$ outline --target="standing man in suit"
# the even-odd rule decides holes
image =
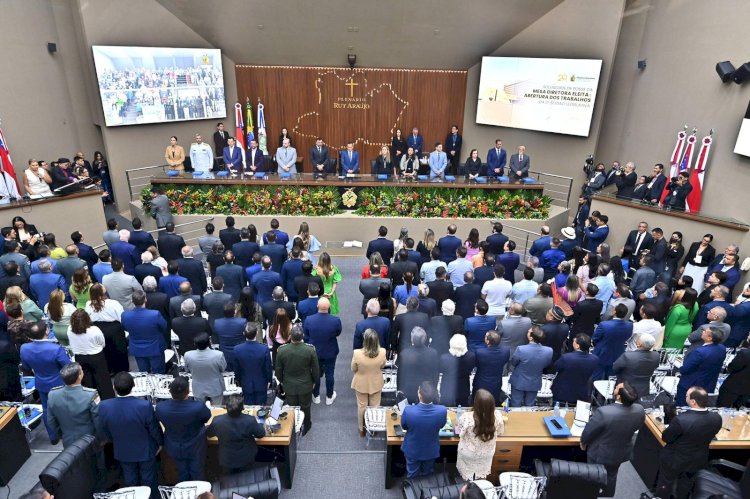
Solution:
[[[509,239],[506,235],[503,234],[503,225],[499,222],[495,222],[493,224],[492,235],[487,236],[486,240],[489,244],[488,253],[491,253],[497,256],[503,253],[505,244]]]
[[[522,145],[518,147],[518,153],[511,155],[509,166],[509,177],[510,181],[518,181],[529,176],[530,160],[529,156],[525,154],[526,150],[525,146]]]
[[[379,317],[380,307],[377,298],[373,298],[367,302],[365,308],[366,318],[357,322],[355,328],[353,339],[353,350],[363,348],[364,334],[368,329],[374,330],[378,335],[380,346],[384,348],[388,348],[388,344],[390,332],[390,322],[387,317]]]
[[[366,257],[369,259],[374,252],[379,252],[385,265],[389,265],[394,255],[394,245],[392,240],[387,239],[388,228],[384,226],[380,226],[378,230],[378,238],[370,241],[367,248]]]
[[[537,293],[532,297],[526,300],[523,307],[526,317],[528,317],[534,325],[543,325],[547,321],[546,316],[547,312],[553,307],[553,295],[551,286],[546,282],[542,282],[537,288]]]
[[[322,138],[317,137],[314,145],[310,150],[311,171],[313,172],[315,178],[324,177],[329,173],[328,169],[329,157],[329,149],[325,146]]]
[[[278,286],[283,287],[280,275],[272,269],[272,265],[271,258],[266,255],[261,259],[262,270],[253,276],[251,285],[255,294],[257,303],[262,304],[268,301],[272,300],[272,295],[274,288]]]
[[[409,333],[411,347],[402,350],[397,358],[398,374],[397,385],[399,390],[405,394],[410,403],[415,403],[418,399],[418,387],[423,381],[428,381],[436,385],[439,379],[439,355],[436,350],[428,346],[428,337],[424,328],[416,326]]]
[[[192,389],[194,398],[202,402],[210,400],[212,405],[221,405],[223,401],[223,394],[225,387],[223,373],[227,368],[227,359],[223,352],[211,349],[209,335],[205,332],[197,335],[194,341],[196,349],[186,353],[184,358],[186,371],[192,375]]]
[[[458,172],[458,168],[461,160],[462,137],[459,133],[458,125],[453,125],[450,132],[447,136],[445,142],[445,147],[447,154],[449,165],[448,173],[455,176]]]
[[[214,154],[209,145],[203,142],[201,134],[195,134],[195,142],[191,144],[189,152],[192,168],[194,172],[199,172],[206,174],[213,168],[214,158]],[[221,148],[216,148],[216,155],[221,161],[221,153],[226,145],[225,142]]]
[[[639,262],[642,250],[649,250],[653,244],[653,239],[648,230],[648,223],[644,221],[640,221],[636,230],[631,230],[626,239],[623,249],[626,247],[630,247],[632,251],[630,258],[630,268],[639,268]]]
[[[435,300],[438,311],[441,310],[443,302],[450,299],[454,299],[455,294],[469,282],[473,281],[473,272],[467,270],[463,276],[463,285],[455,288],[447,278],[447,274],[446,267],[440,266],[435,271],[435,280],[425,283],[429,289],[429,296]],[[473,316],[474,305],[481,294],[481,288],[477,286],[478,289],[470,305],[470,311],[466,317]],[[472,274],[467,282],[467,274]]]
[[[268,243],[261,247],[261,254],[269,257],[272,263],[272,270],[277,273],[280,273],[284,262],[287,260],[288,254],[285,246],[281,244],[277,243],[277,234],[273,231],[268,231],[265,236]]]
[[[286,138],[282,141],[282,146],[277,149],[275,157],[278,166],[277,168],[277,172],[280,176],[283,174],[292,175],[296,175],[297,173],[296,165],[297,155],[296,149],[290,145],[290,140]]]
[[[531,248],[529,250],[529,254],[536,257],[541,258],[542,253],[547,250],[550,249],[551,245],[552,238],[550,235],[550,227],[546,225],[541,227],[540,232],[541,236],[533,241]]]
[[[430,170],[430,179],[440,178],[444,180],[446,170],[448,163],[446,152],[443,152],[443,145],[437,141],[434,151],[430,153],[428,163]]]
[[[582,333],[591,337],[596,326],[600,321],[602,309],[604,305],[602,301],[596,298],[599,291],[599,287],[592,283],[588,283],[586,287],[586,294],[584,300],[580,301],[573,310],[573,314],[569,321],[572,323],[571,330],[571,336]]]
[[[321,289],[322,289],[317,282],[310,281],[305,294],[308,297],[300,300],[297,304],[297,313],[299,321],[304,322],[306,318],[317,313],[317,307]]]
[[[498,333],[501,335],[501,345],[509,349],[511,356],[514,356],[517,348],[528,343],[528,335],[532,328],[532,320],[528,317],[523,317],[524,308],[521,303],[514,302],[510,305],[508,317],[501,320],[497,328]],[[510,365],[515,366],[515,364]]]
[[[496,320],[495,316],[488,315],[489,306],[484,299],[479,298],[475,303],[474,316],[464,320],[464,334],[466,335],[469,350],[476,351],[486,347],[486,333],[489,331],[494,331],[496,327]]]
[[[113,272],[103,277],[102,283],[106,288],[107,293],[111,299],[118,301],[126,311],[134,309],[133,294],[138,291],[142,291],[142,287],[135,277],[124,272],[124,265],[122,260],[115,258],[112,262],[112,268]]]
[[[305,321],[303,327],[305,342],[310,344],[315,348],[321,370],[321,377],[325,374],[326,382],[326,405],[332,405],[337,396],[334,387],[334,373],[336,360],[339,350],[337,338],[342,332],[341,320],[337,317],[330,314],[330,302],[326,297],[318,299],[318,313],[308,317]],[[313,388],[313,403],[320,404],[320,379],[318,379]]]
[[[224,167],[231,172],[232,171],[237,171],[240,173],[244,173],[245,167],[245,160],[242,148],[235,145],[235,140],[232,136],[227,139],[227,146],[222,149],[223,157]]]
[[[250,143],[250,149],[247,151],[245,161],[245,171],[251,175],[261,172],[265,172],[265,160],[263,151],[259,149],[257,140],[253,139]]]
[[[189,281],[193,291],[196,295],[201,296],[207,291],[207,284],[205,271],[202,262],[193,258],[193,247],[185,245],[181,250],[182,258],[177,260],[178,268],[178,273]]]
[[[124,263],[125,273],[133,276],[135,267],[141,263],[140,253],[136,247],[129,242],[131,232],[126,229],[119,230],[120,241],[113,243],[110,247],[111,255],[113,259],[120,259]],[[61,271],[60,264],[62,260],[58,261],[58,272],[62,274],[66,278],[66,282],[71,282],[65,274]],[[73,276],[71,271],[70,277]]]
[[[82,232],[76,231],[71,234],[71,239],[78,249],[78,256],[85,261],[90,270],[100,260],[92,247],[83,242],[84,238]],[[135,244],[133,237],[134,233],[131,233],[131,243]],[[134,219],[134,221],[138,219]]]
[[[659,365],[660,356],[658,352],[652,350],[655,343],[655,338],[650,334],[645,333],[636,335],[635,342],[636,349],[631,351],[625,351],[614,363],[612,369],[612,373],[617,376],[617,383],[629,382],[635,389],[639,397],[649,396],[650,392],[650,383],[651,377]]]
[[[528,344],[519,346],[512,355],[510,363],[514,368],[510,377],[511,391],[511,407],[534,406],[538,392],[542,387],[542,375],[545,368],[551,363],[553,355],[552,348],[542,345],[545,338],[544,332],[540,326],[533,326],[527,333]]]
[[[218,455],[223,474],[228,475],[239,473],[250,470],[255,463],[257,452],[257,445],[255,439],[265,437],[265,428],[254,416],[243,413],[244,406],[242,396],[233,394],[228,396],[226,405],[227,413],[216,417],[210,425],[206,434],[211,437],[217,437],[219,446]]]
[[[379,294],[380,285],[384,283],[390,285],[390,280],[386,278],[381,277],[381,267],[377,264],[370,264],[370,277],[365,279],[361,279],[359,285],[359,290],[362,295],[362,300],[361,313],[365,316],[366,314],[365,309],[369,300],[374,298],[377,299]]]
[[[476,364],[477,369],[473,383],[473,393],[475,394],[480,389],[484,389],[490,392],[493,396],[498,407],[506,400],[507,396],[502,389],[502,378],[504,370],[510,358],[510,350],[506,347],[501,346],[500,341],[500,336],[495,330],[488,330],[485,335],[485,342],[486,348],[477,349],[475,352]]]
[[[590,198],[592,196],[596,194],[604,187],[607,176],[605,172],[606,168],[603,163],[598,163],[588,178],[588,179],[582,190],[582,197]]]
[[[440,256],[439,260],[448,264],[449,264],[456,259],[456,250],[463,245],[462,240],[455,235],[458,227],[454,224],[450,224],[447,228],[447,234],[438,240],[437,247],[440,251]]]
[[[401,352],[412,344],[411,334],[414,328],[419,327],[428,330],[430,323],[430,318],[423,312],[418,311],[419,305],[418,297],[411,296],[407,299],[406,306],[407,312],[395,316],[391,332],[391,349]]]
[[[222,243],[225,249],[231,249],[233,245],[241,241],[241,235],[240,230],[235,227],[236,222],[233,216],[228,216],[225,220],[226,228],[220,230],[219,236]]]
[[[627,306],[621,303],[615,307],[615,314],[614,319],[601,322],[597,327],[591,340],[595,346],[593,353],[600,359],[600,370],[594,374],[594,379],[606,379],[612,374],[613,364],[622,354],[625,350],[625,345],[627,341],[632,335],[633,326],[631,322],[626,320],[628,312]]]
[[[161,401],[155,408],[155,415],[157,419],[164,427],[164,447],[166,452],[175,462],[179,481],[203,480],[206,454],[206,429],[205,424],[211,419],[211,412],[203,402],[189,399],[189,382],[187,378],[182,376],[176,376],[168,388],[173,399]]]
[[[495,147],[488,150],[487,157],[487,178],[495,178],[503,176],[505,167],[507,162],[507,152],[502,146],[502,141],[498,138],[495,142]]]
[[[153,237],[149,232],[142,230],[142,221],[137,217],[132,220],[133,229],[130,233],[130,237],[129,242],[137,248],[140,254],[147,251],[150,246],[156,246],[156,242]],[[85,260],[87,258],[81,256]]]
[[[340,152],[341,175],[358,174],[360,173],[359,152],[354,150],[354,143],[350,141],[346,145],[346,150]]]
[[[300,301],[294,284],[295,277],[302,275],[302,266],[303,262],[302,257],[302,253],[299,247],[293,247],[290,253],[291,258],[290,258],[283,263],[280,274],[284,289],[290,301],[295,302]]]
[[[260,246],[257,242],[249,240],[250,236],[250,231],[246,228],[242,228],[240,231],[240,242],[235,243],[231,248],[235,256],[236,263],[245,269],[252,265],[252,258],[255,253],[260,251]]]
[[[433,472],[434,461],[440,454],[439,432],[445,423],[447,416],[447,407],[434,404],[439,396],[433,382],[425,381],[419,384],[418,393],[419,404],[405,407],[401,419],[401,425],[407,432],[401,447],[406,459],[407,473],[407,478],[428,475]]]
[[[504,277],[513,285],[515,282],[515,273],[520,263],[520,255],[514,252],[516,248],[516,243],[511,240],[505,242],[504,251],[495,258],[496,263],[503,265],[505,269]],[[540,267],[539,272],[539,277],[538,282],[542,282],[543,271]],[[484,261],[489,262],[489,258],[486,256]]]
[[[229,139],[231,138],[224,128],[224,123],[217,123],[216,130],[213,135],[215,155],[220,167],[221,167],[223,162],[226,162],[226,158],[222,156],[225,149],[229,144]]]
[[[273,369],[270,351],[266,345],[257,341],[257,325],[249,322],[245,327],[245,342],[236,346],[234,350],[235,362],[235,375],[238,383],[242,388],[245,405],[265,405],[267,400],[267,391],[273,376]]]
[[[578,400],[588,401],[591,397],[592,383],[592,375],[599,367],[599,360],[597,356],[589,353],[591,345],[590,335],[579,332],[572,341],[572,351],[561,356],[555,364],[557,375],[552,384],[551,390],[553,395],[552,399],[557,402],[562,402],[575,405]]]
[[[689,410],[674,417],[661,436],[662,441],[666,444],[659,457],[659,472],[656,492],[659,497],[687,497],[691,484],[692,476],[699,470],[708,466],[709,446],[720,430],[722,425],[722,418],[718,413],[708,411],[709,399],[706,388],[696,386],[692,386],[687,391],[686,399]],[[675,481],[678,489],[674,491]]]
[[[115,375],[113,384],[117,397],[102,401],[99,408],[99,423],[98,430],[103,440],[112,442],[114,447],[114,456],[122,466],[125,486],[147,486],[151,488],[153,498],[158,496],[157,486],[158,482],[156,458],[163,446],[163,432],[156,419],[153,407],[150,401],[130,396],[135,381],[129,372],[120,372]]]
[[[586,249],[595,254],[598,246],[605,241],[609,233],[608,218],[606,215],[600,214],[599,216],[590,218],[585,221],[584,234],[586,241]],[[594,226],[591,225],[591,218],[593,218]]]
[[[481,286],[475,283],[474,272],[466,272],[464,275],[464,285],[458,288],[454,291],[448,282],[442,281],[449,285],[452,296],[440,300],[440,307],[442,310],[442,303],[449,299],[455,302],[454,314],[465,320],[466,319],[473,316],[476,302],[481,298]],[[430,289],[430,293],[434,298],[436,295],[436,289],[434,283],[427,283]]]
[[[663,174],[664,168],[664,164],[658,163],[654,165],[652,176],[648,178],[647,188],[648,190],[644,199],[648,200],[653,204],[659,204],[668,178]]]
[[[160,374],[165,374],[165,363],[164,352],[166,348],[165,340],[167,328],[167,323],[158,311],[145,308],[146,294],[141,290],[133,292],[132,303],[135,308],[122,313],[121,322],[124,329],[129,332],[129,352],[136,360],[139,371]]]
[[[226,251],[224,257],[225,264],[217,267],[216,276],[222,278],[224,282],[224,291],[231,296],[233,300],[238,301],[241,291],[247,284],[247,279],[242,267],[234,263],[235,258],[232,251]]]
[[[587,451],[587,462],[594,464],[602,464],[607,470],[607,486],[604,492],[603,497],[611,497],[615,493],[618,471],[621,464],[629,460],[633,445],[633,434],[640,429],[645,420],[644,408],[637,403],[638,395],[635,389],[628,382],[617,384],[614,391],[615,403],[601,407],[592,415],[580,438],[581,449]]]
[[[182,283],[187,282],[187,279],[179,275],[178,274],[179,267],[175,260],[171,260],[168,264],[167,268],[168,274],[160,278],[158,282],[158,287],[160,291],[167,295],[167,301],[180,294],[179,288]],[[169,306],[167,303],[167,312],[169,312]]]
[[[286,396],[286,403],[290,405],[299,405],[304,415],[302,435],[304,436],[312,427],[311,414],[312,393],[314,385],[320,381],[320,370],[315,347],[304,343],[304,333],[301,325],[295,325],[291,332],[291,342],[279,347],[275,365],[276,376],[279,382],[283,385]]]
[[[172,260],[178,260],[181,256],[181,250],[185,245],[184,239],[180,236],[174,233],[174,225],[171,221],[165,224],[165,232],[162,232],[159,237],[157,243],[158,253],[168,262]]]
[[[422,154],[424,145],[423,137],[419,134],[419,130],[417,127],[413,127],[412,134],[407,137],[407,147],[413,148],[415,157],[420,158]]]
[[[679,406],[685,405],[687,392],[690,387],[700,387],[709,393],[714,392],[726,355],[726,347],[720,343],[722,337],[718,329],[710,327],[703,330],[701,337],[704,344],[685,357],[683,364],[680,370],[680,375],[675,397],[675,403]]]
[[[47,420],[55,434],[62,438],[63,448],[67,447],[85,435],[96,435],[96,427],[98,419],[98,408],[100,400],[97,390],[81,386],[84,372],[79,363],[72,362],[62,367],[59,374],[66,386],[55,387],[50,391],[47,406]]]
[[[172,330],[177,336],[179,340],[179,345],[178,350],[180,355],[184,355],[189,351],[195,349],[195,337],[202,333],[210,331],[209,321],[199,314],[195,316],[197,308],[195,303],[191,297],[181,303],[180,307],[181,315],[172,319],[171,326]],[[171,342],[171,332],[169,341]]]
[[[648,254],[651,258],[651,262],[650,265],[658,278],[664,271],[666,263],[668,244],[663,235],[663,230],[657,227],[651,230],[651,234],[653,241]]]

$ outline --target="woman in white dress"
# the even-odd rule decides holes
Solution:
[[[38,161],[34,159],[28,160],[29,168],[24,171],[23,182],[24,188],[27,194],[31,195],[48,196],[53,196],[49,185],[53,182],[49,174],[45,169],[41,168]]]
[[[457,470],[464,480],[484,479],[490,474],[492,461],[496,447],[496,438],[504,433],[504,425],[501,412],[495,409],[495,399],[487,390],[479,389],[474,398],[473,411],[464,412],[459,419],[455,429],[460,435],[457,457]]]

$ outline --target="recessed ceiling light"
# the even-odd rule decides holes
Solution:
[[[258,24],[257,27],[257,29],[262,30],[264,29],[264,25],[262,24]]]

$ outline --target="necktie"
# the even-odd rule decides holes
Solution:
[[[640,244],[641,246],[644,234],[643,233],[639,233],[636,239],[636,245],[634,254],[635,252],[636,256],[639,252]]]
[[[523,158],[523,156],[521,153],[519,156],[519,163],[522,162]]]
[[[321,148],[319,145],[318,150],[319,154],[321,152]]]
[[[349,159],[351,163],[352,157],[352,152],[349,152]]]

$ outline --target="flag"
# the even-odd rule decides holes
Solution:
[[[261,102],[259,97],[257,108],[257,127],[258,131],[259,147],[264,154],[264,155],[268,155],[267,146],[267,139],[265,119],[264,110],[264,106]]]
[[[238,101],[235,105],[235,117],[236,127],[235,136],[235,140],[240,148],[244,150],[244,137],[245,133],[244,129],[244,125],[242,117],[242,106]]]
[[[251,146],[251,141],[255,139],[254,133],[253,128],[254,130],[252,111],[252,107],[250,103],[250,99],[246,97],[246,105],[247,127],[247,140],[246,147],[249,149]]]
[[[8,174],[12,178],[16,185],[16,189],[20,191],[19,186],[14,167],[13,166],[8,147],[1,128],[0,129],[0,168]]]
[[[668,187],[670,184],[670,180],[675,177],[681,172],[690,170],[690,166],[692,163],[693,153],[696,140],[695,134],[698,130],[693,129],[692,134],[687,139],[687,144],[681,161],[677,164],[672,164],[669,178],[665,185],[661,198],[662,204],[669,193]]]
[[[690,212],[695,213],[699,212],[702,199],[702,191],[707,162],[712,142],[712,137],[713,129],[709,134],[702,139],[701,147],[697,159],[696,165],[691,173],[690,180],[692,189],[687,198],[687,202]]]
[[[685,129],[677,133],[677,140],[671,158],[670,165],[675,165],[679,164],[681,155],[682,155],[684,148],[685,139],[687,135],[686,132],[687,126],[685,126]]]

